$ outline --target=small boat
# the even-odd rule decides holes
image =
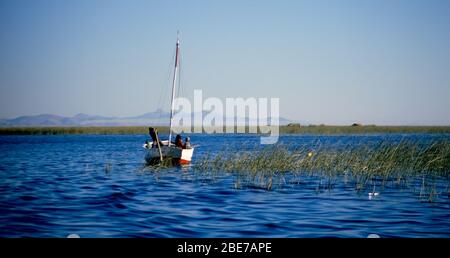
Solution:
[[[148,150],[145,157],[146,161],[149,165],[156,165],[165,162],[164,164],[183,165],[190,164],[193,154],[194,148],[186,144],[182,147],[179,147],[169,140],[162,141],[160,140],[156,129],[152,128],[149,128],[150,134],[152,138],[153,142],[147,142],[142,146]],[[169,134],[169,139],[171,138]]]
[[[149,133],[152,139],[152,142],[146,142],[143,146],[147,151],[145,158],[148,164],[152,165],[159,164],[163,162],[166,164],[179,165],[190,164],[193,154],[195,148],[190,146],[190,142],[186,142],[183,146],[177,145],[171,141],[172,139],[172,127],[174,108],[175,91],[175,87],[177,82],[177,76],[179,72],[179,64],[180,44],[179,38],[177,32],[176,50],[174,72],[172,83],[172,92],[171,105],[170,116],[169,139],[164,141],[160,140],[158,134],[157,129],[149,127]]]

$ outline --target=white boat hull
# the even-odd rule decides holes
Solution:
[[[182,149],[174,146],[170,146],[164,145],[162,146],[161,147],[161,151],[163,158],[163,160],[168,159],[172,160],[173,163],[176,164],[180,165],[185,164],[189,164],[191,161],[194,149],[195,148],[186,149]],[[148,163],[156,163],[160,161],[160,153],[158,148],[152,147],[154,148],[148,148],[147,151],[145,158]]]

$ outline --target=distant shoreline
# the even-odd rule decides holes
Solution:
[[[403,134],[416,133],[445,134],[450,133],[450,126],[385,126],[365,125],[343,126],[321,125],[315,125],[301,126],[297,124],[293,124],[289,125],[284,125],[279,127],[279,134],[304,134],[327,135],[354,134],[366,134],[389,133],[405,133]],[[138,135],[142,134],[146,135],[148,132],[148,126],[92,126],[88,127],[8,127],[0,128],[0,135],[45,135],[84,134],[99,135],[103,134],[110,135],[120,135],[131,134]],[[161,133],[168,133],[168,126],[155,126],[159,131]],[[245,132],[249,132],[249,127],[245,128]]]

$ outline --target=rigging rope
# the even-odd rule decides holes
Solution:
[[[162,87],[160,91],[159,98],[157,105],[157,109],[159,110],[158,119],[158,121],[161,121],[162,116],[165,110],[166,110],[167,99],[168,89],[171,87]],[[170,62],[168,66],[168,69],[166,79],[166,85],[170,85],[172,74],[174,63],[172,62]],[[176,50],[174,50],[173,52],[172,59],[170,60],[174,60]],[[168,109],[170,110],[170,106]]]

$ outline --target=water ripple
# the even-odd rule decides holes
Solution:
[[[368,198],[368,190],[357,192],[354,185],[344,180],[335,181],[332,189],[318,189],[320,177],[303,177],[287,178],[285,186],[268,191],[263,187],[247,185],[235,190],[236,177],[231,174],[218,175],[214,177],[197,174],[191,167],[166,169],[161,171],[143,169],[144,150],[140,147],[146,136],[0,136],[0,237],[65,237],[69,234],[77,234],[83,237],[364,237],[372,233],[385,237],[450,237],[450,201],[448,195],[448,181],[443,180],[436,190],[441,193],[432,204],[420,195],[420,182],[413,183],[413,188],[400,188],[391,181],[378,189],[380,195],[372,199]],[[204,143],[196,152],[193,162],[199,156],[222,151],[225,142],[229,151],[256,145],[259,141],[258,136],[229,135],[221,136],[193,135],[191,140]],[[329,142],[368,141],[374,142],[387,137],[383,135],[369,136],[304,136],[288,135],[281,137],[281,141],[302,144],[313,142],[318,138],[325,143]],[[394,142],[406,136],[391,136]],[[415,135],[409,137],[430,137],[426,135]],[[373,180],[377,185],[381,185],[381,181]]]

